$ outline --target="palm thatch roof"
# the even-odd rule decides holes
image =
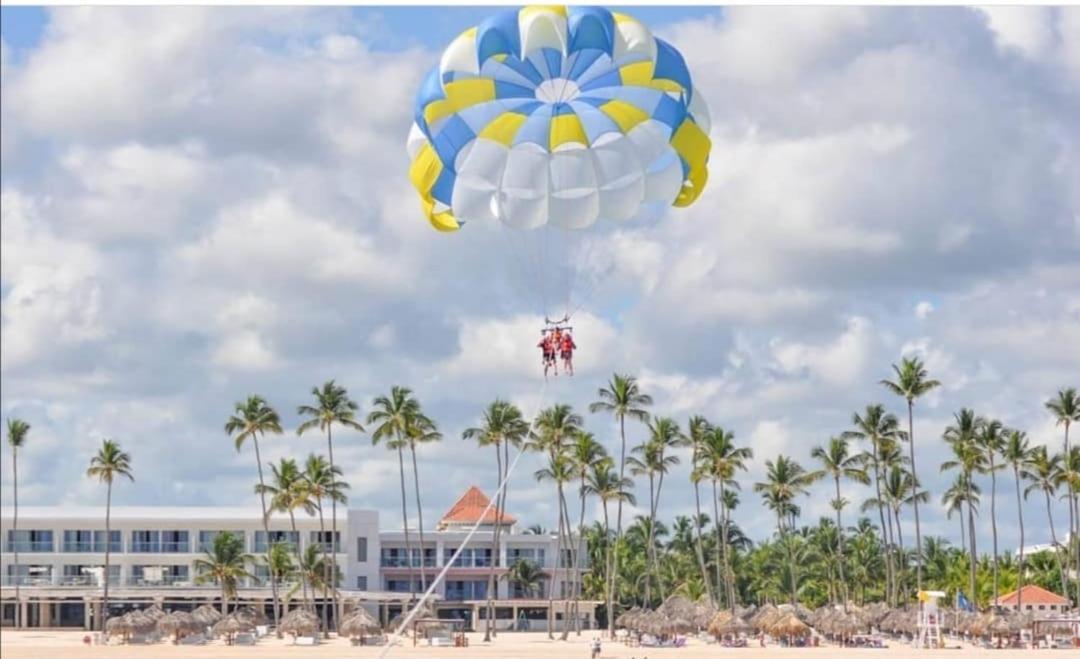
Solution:
[[[765,631],[783,616],[779,609],[771,605],[765,605],[758,610],[748,621],[757,631]]]
[[[281,619],[280,625],[281,631],[298,636],[303,635],[309,635],[318,632],[320,628],[319,618],[314,614],[307,610],[303,609],[296,609],[289,612]]]
[[[344,619],[339,630],[340,634],[349,636],[355,638],[370,634],[381,634],[382,630],[377,620],[373,617],[364,608],[360,608],[353,611],[351,615]]]
[[[634,607],[619,615],[615,620],[616,626],[623,628],[632,628],[635,620],[644,612],[640,607]]]
[[[245,606],[234,611],[232,615],[234,615],[241,619],[246,620],[253,625],[264,625],[268,623],[268,619],[264,612],[260,609],[256,609],[249,606]]]
[[[750,634],[754,628],[748,623],[739,617],[733,616],[728,611],[718,613],[708,627],[709,633],[717,637],[728,635]]]
[[[695,610],[694,604],[684,597],[677,595],[671,595],[658,607],[657,611],[669,617],[691,618],[694,614]]]
[[[132,633],[133,629],[131,622],[126,613],[125,615],[110,618],[106,621],[105,626],[106,631],[113,634],[128,634]]]
[[[202,623],[197,621],[192,614],[185,612],[174,612],[163,615],[156,622],[156,627],[159,632],[172,635],[176,638],[201,630],[203,627]]]
[[[232,636],[238,633],[251,631],[255,627],[248,619],[231,614],[222,618],[212,626],[212,632],[216,635]]]
[[[800,637],[809,635],[811,631],[810,627],[805,623],[793,612],[788,612],[783,614],[766,629],[771,636],[778,637]]]
[[[717,607],[710,601],[704,598],[693,605],[693,612],[690,618],[691,622],[699,629],[706,629],[709,625],[717,613]]]
[[[215,608],[209,605],[201,605],[190,613],[193,619],[204,626],[211,626],[222,619],[223,615]]]
[[[166,615],[166,613],[159,605],[155,603],[139,611],[142,614],[148,616],[156,621]]]
[[[412,619],[415,623],[416,628],[427,631],[445,627],[445,624],[433,622],[437,615],[429,603],[425,602]],[[397,632],[405,618],[411,610],[407,608],[390,620],[386,628],[393,632]],[[414,622],[410,622],[411,628]]]

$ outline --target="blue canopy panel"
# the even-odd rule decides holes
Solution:
[[[657,53],[655,66],[653,75],[654,79],[665,79],[674,81],[681,85],[686,92],[687,102],[689,102],[692,92],[692,84],[690,74],[683,57],[674,47],[661,39],[656,38]]]
[[[607,10],[595,7],[583,7],[573,6],[568,9],[568,25],[569,39],[568,52],[572,53],[590,49],[596,49],[611,55],[614,49],[614,19],[611,13]]]
[[[520,39],[520,32],[518,20],[518,9],[501,11],[481,22],[477,28],[476,38],[478,59],[481,65],[496,55],[508,55],[508,59],[520,59],[521,52]]]

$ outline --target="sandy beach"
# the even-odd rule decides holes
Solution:
[[[305,657],[379,657],[382,647],[352,647],[347,640],[334,639],[317,647],[299,647],[291,645],[288,640],[264,639],[255,647],[231,647],[216,643],[193,647],[161,643],[149,646],[107,646],[87,647],[82,644],[83,632],[43,631],[5,631],[0,634],[0,651],[5,659],[43,659],[56,657],[66,659],[75,657],[128,659],[134,658],[181,657],[192,659],[223,659],[235,657],[258,657],[262,659],[291,659]],[[503,634],[490,644],[481,643],[481,634],[470,634],[469,648],[435,648],[423,646],[413,647],[410,642],[393,648],[386,656],[418,658],[483,657],[509,659],[532,659],[552,657],[563,659],[589,658],[590,635],[572,636],[567,642],[549,641],[544,633]],[[783,656],[829,656],[841,651],[847,657],[888,657],[892,659],[927,655],[903,644],[893,643],[886,649],[842,649],[832,646],[813,648],[784,648],[771,646],[763,648],[728,649],[691,640],[685,648],[630,648],[618,643],[604,643],[601,657],[645,659],[652,657],[691,659],[736,655],[750,659]],[[963,657],[992,656],[999,659],[1030,655],[1022,650],[986,650],[964,645]],[[937,654],[951,654],[949,650],[940,650]],[[1077,656],[1071,653],[1061,656]]]

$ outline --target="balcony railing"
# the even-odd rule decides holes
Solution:
[[[421,562],[419,557],[413,557],[411,561],[405,557],[381,557],[380,564],[381,567],[396,567],[400,568],[409,567],[411,562],[411,567],[421,567]],[[436,567],[435,561],[434,557],[429,557],[424,560],[423,567]]]
[[[62,553],[104,553],[106,549],[106,542],[94,542],[90,541],[82,542],[71,541],[62,543]],[[113,553],[120,553],[122,550],[121,541],[114,541],[109,548],[109,551]]]
[[[49,541],[11,541],[7,542],[7,552],[13,552],[17,551],[21,553],[49,553],[53,552],[53,543],[50,539]]]
[[[190,543],[187,541],[179,541],[175,542],[161,542],[161,553],[190,553]]]

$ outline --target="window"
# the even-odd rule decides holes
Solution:
[[[1041,610],[1045,610],[1045,605],[1040,604],[1038,607],[1038,610],[1043,611]]]
[[[409,565],[405,548],[387,548],[383,547],[381,551],[381,567],[408,567]],[[435,567],[435,549],[431,548],[427,548],[424,552],[424,565],[428,567]],[[413,567],[420,567],[420,556],[419,549],[413,549],[411,563]]]
[[[204,530],[199,532],[198,539],[198,551],[203,552],[212,551],[213,544],[215,539],[219,534],[226,533],[234,535],[244,544],[245,536],[244,532],[238,530],[226,531],[214,530],[208,531]]]
[[[63,566],[63,585],[101,585],[101,578],[104,573],[104,565],[85,565],[79,564],[73,565],[69,564]],[[121,566],[117,565],[109,565],[109,584],[119,586]]]
[[[190,550],[189,537],[189,532],[185,530],[167,530],[161,532],[161,553],[188,553]]]
[[[160,540],[160,531],[152,530],[134,530],[131,535],[130,551],[133,553],[160,553],[161,549]]]
[[[490,548],[466,548],[461,551],[453,565],[456,567],[487,567],[491,565],[491,560],[492,552]],[[444,565],[450,562],[457,548],[444,548]]]
[[[105,553],[105,530],[64,530],[62,549],[63,553]],[[122,534],[120,530],[109,530],[110,540],[108,550],[117,553],[122,552]]]
[[[519,560],[528,560],[539,566],[544,566],[545,552],[544,548],[510,548],[507,550],[508,564],[512,565]]]
[[[20,564],[17,572],[14,564],[7,565],[7,575],[9,584],[17,582],[21,585],[48,585],[52,583],[52,565],[34,565]]]
[[[445,597],[448,600],[478,600],[486,598],[487,588],[487,580],[469,580],[467,581],[447,581]]]
[[[358,590],[366,591],[368,587],[368,578],[365,576],[356,576],[356,586]]]
[[[48,553],[53,551],[53,530],[29,530],[21,529],[19,530],[9,530],[7,536],[6,551],[11,552],[16,551],[26,553]]]
[[[271,530],[270,535],[271,543],[286,543],[295,548],[299,546],[299,532],[276,530]],[[257,553],[265,553],[267,549],[266,535],[265,531],[260,530],[255,532],[255,539],[253,551]]]
[[[357,562],[364,563],[368,561],[368,539],[365,537],[356,537],[357,545]]]
[[[136,585],[151,584],[164,584],[169,585],[189,581],[189,566],[185,565],[158,566],[146,565],[137,565],[132,567],[131,582]]]
[[[309,537],[309,544],[319,547],[319,551],[324,551],[330,553],[340,553],[340,532],[335,534],[333,531],[311,531]],[[333,543],[330,542],[333,537]]]
[[[386,590],[392,592],[410,592],[408,579],[386,579]],[[423,592],[425,588],[420,579],[414,579],[414,592]]]

